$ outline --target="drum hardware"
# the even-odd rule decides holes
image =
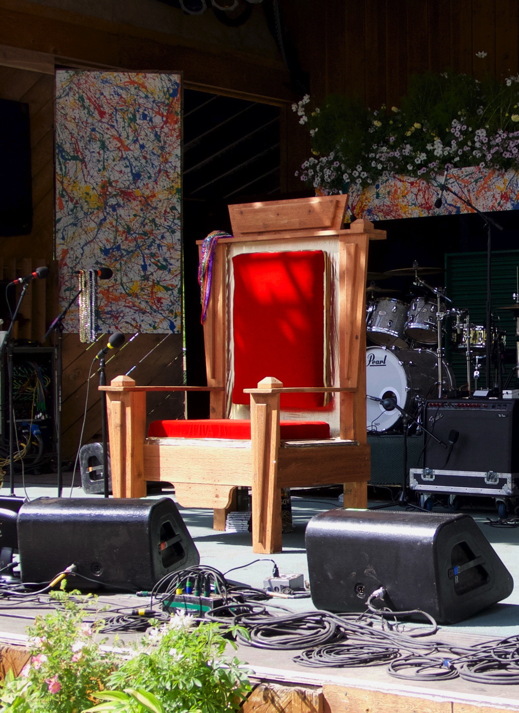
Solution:
[[[476,356],[474,359],[474,367],[473,371],[474,385],[474,392],[478,392],[478,383],[481,373],[480,367],[480,363],[486,358],[483,356]]]
[[[380,287],[373,283],[371,283],[366,289],[366,294],[383,293],[388,294],[397,293],[401,291],[399,290],[390,288],[386,288]]]
[[[456,320],[454,327],[456,334],[455,343],[457,347],[465,350],[467,382],[467,392],[470,396],[471,390],[471,382],[472,378],[471,373],[472,349],[471,329],[470,316],[468,310],[464,310],[452,309],[451,314],[455,316]],[[479,377],[479,369],[478,371],[478,379]]]
[[[419,267],[415,261],[415,267],[414,284],[418,286],[424,287],[430,291],[436,298],[436,330],[435,339],[432,343],[436,341],[437,348],[438,390],[438,397],[442,399],[443,393],[443,379],[442,372],[443,362],[442,358],[443,354],[442,337],[442,323],[448,313],[441,308],[447,303],[452,304],[452,300],[447,297],[443,288],[435,288],[429,285],[419,277]]]
[[[516,365],[514,369],[516,378],[519,378],[519,301],[519,293],[513,293],[513,298],[516,302],[514,304],[510,305],[503,306],[497,309],[504,310],[511,310],[516,320]]]
[[[367,275],[367,280],[370,282],[377,282],[383,280],[389,279],[385,272],[368,272]]]
[[[423,267],[418,265],[417,261],[414,261],[413,266],[408,268],[402,268],[386,271],[385,275],[389,277],[408,276],[419,275],[430,275],[443,273],[443,269],[436,267]]]

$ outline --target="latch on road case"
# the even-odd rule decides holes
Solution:
[[[484,480],[486,484],[498,484],[499,480],[499,473],[498,473],[494,471],[488,471],[485,475],[485,476]]]

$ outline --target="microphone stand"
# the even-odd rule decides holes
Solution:
[[[456,192],[444,181],[441,188],[456,197],[480,216],[486,225],[487,229],[487,254],[486,277],[486,307],[485,326],[487,335],[485,356],[486,360],[485,369],[486,387],[490,392],[492,349],[491,333],[492,327],[491,290],[492,274],[491,258],[492,246],[492,227],[493,227],[503,232],[503,226],[477,208],[473,203]]]
[[[105,498],[109,498],[108,453],[107,422],[107,400],[106,391],[100,390],[101,410],[101,429],[102,451],[103,485],[103,494]],[[98,386],[106,386],[105,356],[102,352],[98,355],[99,361],[99,379]]]
[[[54,412],[55,434],[55,443],[57,463],[57,497],[61,497],[63,485],[61,455],[61,416],[62,394],[62,349],[63,327],[63,321],[69,310],[82,292],[80,289],[73,297],[63,311],[53,320],[44,337],[45,342],[54,331],[58,334],[55,345],[56,351],[54,362]]]
[[[398,505],[412,507],[418,510],[424,509],[414,504],[409,501],[407,484],[408,480],[408,475],[407,471],[408,467],[407,428],[409,421],[413,422],[429,436],[438,443],[445,446],[442,440],[426,428],[413,416],[397,404],[395,399],[389,399],[391,405],[384,405],[389,400],[367,395],[367,398],[378,402],[382,404],[384,409],[388,411],[396,409],[401,413],[403,421],[403,477],[402,488],[397,501]],[[376,510],[391,507],[393,503],[386,505],[376,506],[370,509]]]
[[[15,321],[17,317],[26,292],[29,285],[29,281],[22,281],[22,289],[8,328],[0,353],[0,363],[3,363],[5,353],[6,354],[8,386],[8,406],[9,428],[9,471],[10,495],[14,497],[14,442],[15,434],[14,411],[13,376],[13,356],[11,340],[11,336],[14,326]]]

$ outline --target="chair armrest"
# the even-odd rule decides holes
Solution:
[[[273,394],[296,393],[337,393],[353,391],[354,389],[350,387],[330,387],[326,386],[318,387],[287,387],[283,386],[282,382],[273,377],[266,377],[258,383],[257,387],[253,388],[244,389],[244,393],[252,394]]]
[[[176,385],[148,385],[138,386],[134,380],[127,376],[122,375],[114,378],[109,385],[104,385],[97,387],[101,391],[114,393],[121,392],[207,392],[224,391],[224,387],[200,386]]]

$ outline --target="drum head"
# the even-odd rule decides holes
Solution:
[[[367,349],[366,364],[367,424],[367,431],[384,432],[392,428],[401,418],[401,414],[397,409],[387,410],[377,401],[369,397],[374,397],[378,399],[391,398],[396,398],[397,404],[403,408],[407,397],[406,389],[407,385],[407,378],[404,368],[395,352],[381,347],[371,347]]]
[[[421,403],[428,399],[438,396],[438,361],[435,353],[424,349],[403,349],[394,351],[383,347],[371,347],[367,349],[366,360],[367,428],[368,432],[385,432],[401,426],[402,414],[398,408],[386,409],[377,399],[394,399],[397,406],[404,410],[412,420],[417,417]],[[455,387],[454,375],[448,365],[442,359],[442,391],[452,391]]]

